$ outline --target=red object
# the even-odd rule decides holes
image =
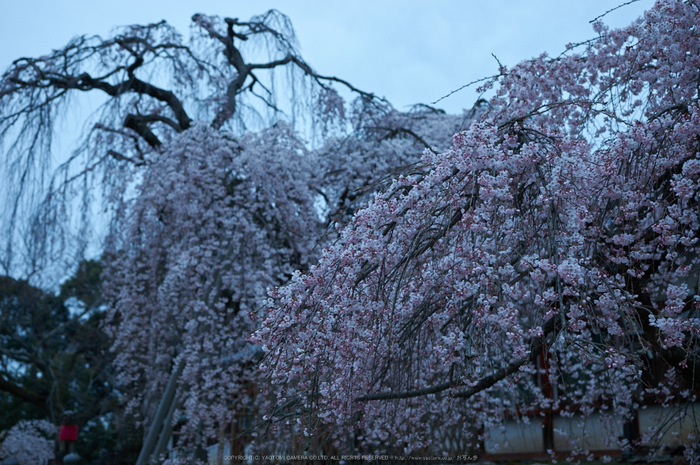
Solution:
[[[77,425],[61,425],[59,433],[59,441],[76,441],[77,439],[78,428]]]

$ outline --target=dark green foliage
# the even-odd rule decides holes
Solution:
[[[102,269],[98,261],[83,261],[73,276],[62,285],[58,296],[45,292],[24,281],[0,276],[0,431],[8,429],[22,419],[44,418],[58,424],[61,413],[69,410],[75,412],[79,431],[79,439],[75,449],[88,463],[107,453],[112,454],[116,447],[117,439],[114,417],[118,404],[113,388],[111,342],[100,327],[103,318],[100,276]]]

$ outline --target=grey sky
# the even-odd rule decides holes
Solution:
[[[359,0],[350,1],[284,0],[210,0],[184,1],[121,0],[110,2],[91,0],[0,0],[0,68],[4,69],[17,57],[42,55],[54,48],[60,48],[74,36],[82,34],[106,34],[115,26],[159,21],[165,19],[186,34],[190,17],[197,12],[245,19],[274,7],[288,15],[294,24],[304,57],[318,72],[342,77],[360,88],[387,97],[399,110],[415,103],[429,103],[470,81],[495,73],[498,67],[491,53],[495,54],[505,66],[544,52],[557,56],[567,43],[583,41],[593,36],[590,20],[626,0]],[[624,26],[653,5],[652,0],[641,0],[607,15],[604,20],[611,26]],[[477,94],[468,89],[440,102],[439,106],[451,112],[457,112],[473,104]]]

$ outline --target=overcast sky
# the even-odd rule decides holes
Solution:
[[[627,0],[347,0],[342,2],[329,0],[196,0],[121,0],[108,2],[97,0],[0,0],[0,68],[6,69],[13,60],[21,56],[39,56],[62,46],[74,36],[84,34],[106,35],[115,26],[166,20],[184,33],[188,31],[191,16],[197,12],[245,19],[273,8],[287,14],[294,24],[304,57],[319,73],[342,77],[362,89],[385,97],[401,110],[414,103],[430,103],[466,83],[496,73],[497,65],[492,53],[506,66],[545,52],[555,56],[563,51],[566,43],[583,41],[594,35],[589,21]],[[640,0],[605,16],[604,21],[611,26],[624,26],[652,6],[653,0]],[[451,112],[458,112],[474,103],[477,94],[468,89],[440,102],[439,106]]]

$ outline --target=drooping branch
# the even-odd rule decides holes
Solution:
[[[5,135],[12,126],[22,124],[17,141],[25,141],[31,137],[31,131],[45,139],[49,137],[51,126],[47,118],[76,91],[86,92],[100,90],[110,97],[110,110],[104,114],[122,120],[118,123],[133,130],[154,149],[162,143],[151,126],[158,121],[179,133],[191,126],[192,120],[185,109],[182,98],[190,93],[196,84],[197,74],[217,72],[214,67],[197,56],[190,47],[182,45],[180,35],[163,21],[158,23],[124,28],[122,33],[106,40],[98,36],[76,38],[63,48],[39,58],[19,58],[0,78],[0,135]],[[171,67],[172,88],[154,82],[150,76],[154,69],[161,71]],[[125,113],[148,116],[148,118],[137,118],[138,125],[131,117],[124,118]],[[36,128],[48,123],[46,134],[38,134]],[[125,111],[129,105],[136,105],[136,110]]]
[[[323,88],[328,88],[327,82],[335,82],[341,84],[350,90],[366,99],[375,99],[374,94],[362,91],[344,80],[331,76],[324,76],[317,73],[299,56],[289,37],[291,30],[286,34],[266,24],[277,12],[271,10],[258,21],[242,22],[235,18],[224,18],[227,27],[225,35],[218,31],[214,19],[200,14],[193,15],[192,20],[205,31],[213,39],[221,43],[224,47],[223,53],[228,63],[236,70],[236,74],[229,84],[226,91],[226,100],[218,112],[212,124],[213,128],[219,128],[234,115],[237,105],[237,99],[240,93],[247,89],[253,92],[253,86],[257,83],[261,85],[258,79],[251,73],[255,70],[270,70],[291,64],[296,66],[306,76],[310,78]],[[260,63],[247,63],[241,51],[235,44],[235,40],[246,41],[251,37],[257,35],[269,35],[276,41],[278,49],[284,53],[283,57]],[[275,105],[263,98],[267,105],[276,110]],[[253,83],[247,84],[249,78],[253,79]]]
[[[358,94],[362,97],[369,100],[373,100],[378,98],[374,94],[363,91],[357,88],[345,80],[332,76],[327,76],[321,75],[313,71],[309,65],[297,57],[290,57],[292,61],[308,75],[311,77],[324,87],[323,81],[335,82],[341,84],[353,92]],[[380,98],[383,102],[385,100]]]
[[[382,139],[387,139],[396,137],[403,134],[413,137],[417,141],[421,143],[427,149],[436,152],[436,150],[432,147],[420,136],[410,129],[402,127],[397,127],[393,128],[389,127],[369,127],[366,129],[373,130],[382,130],[387,132],[386,136]]]
[[[190,127],[192,120],[187,114],[182,103],[172,91],[163,89],[134,77],[133,72],[137,66],[129,69],[130,78],[116,84],[111,84],[103,78],[93,78],[89,73],[84,72],[76,76],[42,71],[33,60],[26,59],[33,69],[37,71],[36,79],[24,81],[12,77],[10,81],[26,89],[40,89],[52,87],[56,89],[69,90],[79,90],[85,92],[92,90],[100,90],[112,97],[117,97],[132,92],[137,94],[146,95],[166,104],[172,110],[176,120],[160,115],[146,115],[142,116],[130,115],[126,118],[124,126],[134,130],[146,140],[149,145],[156,147],[160,145],[160,141],[148,127],[148,123],[159,121],[164,123],[173,128],[176,132],[181,132]],[[115,71],[106,75],[107,78],[119,70]]]
[[[466,390],[449,394],[453,397],[468,398],[491,387],[500,381],[517,372],[522,367],[534,362],[541,353],[545,346],[545,342],[549,334],[553,332],[559,326],[560,316],[553,316],[542,326],[543,334],[532,339],[530,346],[530,351],[528,355],[512,362],[505,367],[481,379],[475,384],[464,382],[446,382],[431,387],[409,391],[397,392],[388,392],[366,395],[355,399],[356,402],[362,402],[378,400],[394,400],[421,397],[432,394],[436,394],[447,390],[466,386],[470,387]]]
[[[152,121],[162,121],[174,128],[177,132],[181,132],[191,126],[192,120],[187,114],[182,103],[175,95],[172,91],[162,89],[141,80],[134,78],[128,82],[133,90],[138,93],[148,95],[168,105],[173,112],[178,122],[176,123],[169,119],[159,115]]]

